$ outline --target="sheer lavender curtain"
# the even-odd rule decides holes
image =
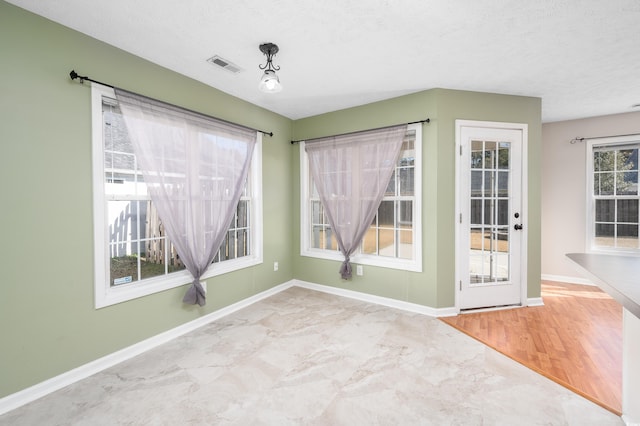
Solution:
[[[350,279],[352,275],[350,259],[351,254],[357,249],[374,218],[395,168],[406,131],[407,125],[386,128],[316,139],[304,144],[309,160],[309,167],[322,204],[337,241],[339,249],[345,258],[340,269],[341,279]]]
[[[232,219],[244,186],[257,136],[256,131],[221,121],[168,104],[115,88],[116,97],[122,112],[138,163],[151,197],[163,222],[167,235],[176,248],[178,254],[194,279],[182,302],[203,306],[206,300],[204,290],[200,283],[200,278],[210,265],[222,242]]]

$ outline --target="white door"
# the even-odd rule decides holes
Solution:
[[[457,173],[457,225],[456,268],[457,290],[456,305],[459,310],[526,304],[525,256],[526,226],[523,208],[523,154],[526,143],[527,126],[522,124],[479,122],[456,120],[456,135],[458,152]]]

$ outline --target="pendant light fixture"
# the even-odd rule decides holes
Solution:
[[[276,93],[282,91],[282,86],[276,73],[280,68],[273,65],[272,61],[275,54],[278,53],[279,49],[277,45],[272,43],[264,43],[259,46],[260,51],[267,56],[267,62],[263,65],[259,65],[259,69],[264,70],[264,73],[259,84],[259,89],[264,92],[269,93]]]

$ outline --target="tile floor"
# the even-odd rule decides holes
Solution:
[[[619,417],[539,375],[436,319],[301,288],[293,287],[137,357],[1,416],[0,425],[375,425],[623,425]]]

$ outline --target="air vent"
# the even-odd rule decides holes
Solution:
[[[243,69],[238,66],[227,60],[217,55],[216,55],[208,59],[207,58],[207,62],[233,73],[239,73]]]

